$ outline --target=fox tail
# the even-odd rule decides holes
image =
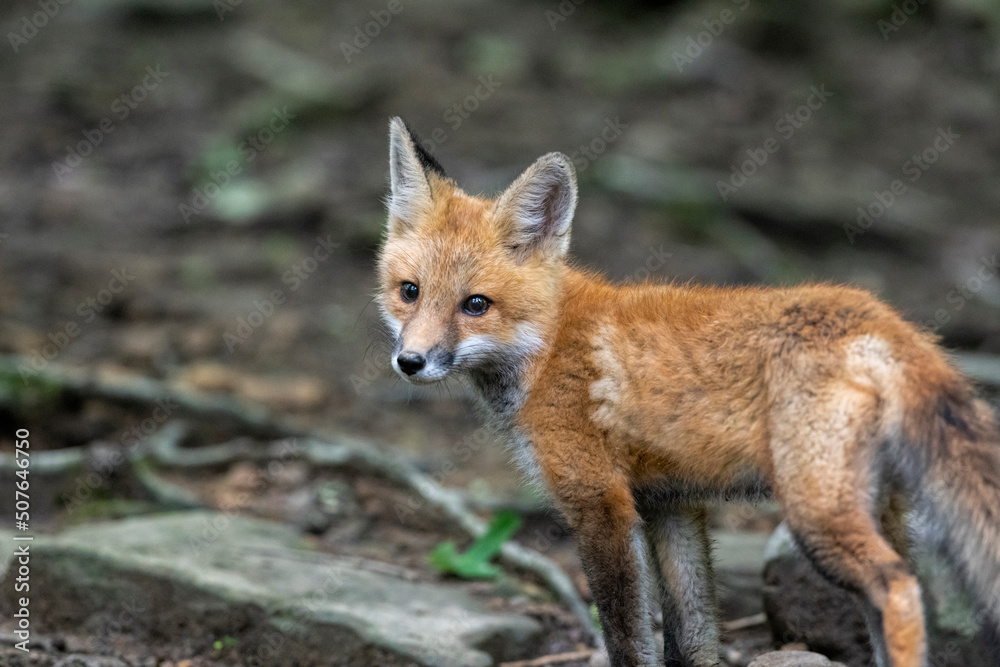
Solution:
[[[979,624],[991,644],[996,644],[994,655],[1000,655],[1000,427],[990,406],[976,396],[972,388],[957,371],[937,360],[938,364],[920,368],[922,382],[915,379],[907,383],[911,393],[903,403],[911,408],[904,411],[902,441],[907,444],[907,454],[893,458],[902,462],[900,472],[904,482],[911,490],[918,521],[958,574],[968,593],[979,605]],[[926,381],[928,370],[943,379],[932,383]]]

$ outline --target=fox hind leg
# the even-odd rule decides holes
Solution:
[[[644,530],[650,549],[651,562],[659,583],[663,616],[664,660],[667,667],[714,667],[719,665],[720,643],[715,586],[711,561],[706,509],[701,506],[643,508]]]
[[[821,529],[795,521],[788,522],[792,532],[800,546],[820,572],[836,583],[860,596],[872,638],[872,643],[880,667],[923,667],[926,650],[923,613],[919,585],[901,558],[884,542],[871,521],[860,513],[853,516],[841,516]]]
[[[926,643],[920,587],[901,556],[881,534],[875,515],[876,462],[878,446],[878,401],[871,392],[835,385],[799,393],[785,404],[788,413],[776,415],[773,422],[776,426],[771,446],[777,484],[784,504],[788,526],[801,548],[823,575],[861,597],[880,667],[924,667],[926,656]]]

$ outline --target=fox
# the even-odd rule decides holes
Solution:
[[[389,187],[386,230],[377,258],[377,302],[392,341],[391,368],[407,382],[423,386],[456,376],[468,382],[490,424],[509,445],[518,466],[542,487],[570,526],[598,614],[609,663],[618,667],[657,664],[653,603],[662,610],[662,660],[668,666],[713,667],[722,664],[707,510],[716,501],[776,499],[798,548],[823,576],[855,595],[864,612],[879,667],[924,667],[929,661],[920,586],[908,559],[911,522],[919,520],[923,537],[943,552],[979,608],[984,635],[995,643],[1000,621],[1000,428],[993,410],[944,353],[934,335],[917,327],[866,290],[823,283],[788,287],[724,287],[649,281],[618,284],[575,264],[567,255],[578,193],[574,163],[558,151],[541,156],[495,198],[465,194],[398,116],[389,123]]]

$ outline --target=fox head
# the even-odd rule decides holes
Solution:
[[[468,196],[445,173],[399,117],[390,121],[390,189],[386,236],[378,261],[379,288],[378,301],[394,340],[390,364],[405,379],[418,385],[438,381],[456,372],[501,371],[545,349],[545,335],[558,314],[562,278],[577,195],[576,176],[569,157],[552,152],[538,159],[500,195],[492,199]]]

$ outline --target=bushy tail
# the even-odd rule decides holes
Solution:
[[[949,368],[943,374],[944,382],[910,382],[911,393],[906,402],[903,434],[908,456],[902,457],[904,477],[913,491],[919,518],[960,576],[969,594],[980,606],[980,626],[993,643],[1000,638],[1000,428],[990,406],[976,396],[966,381]]]

